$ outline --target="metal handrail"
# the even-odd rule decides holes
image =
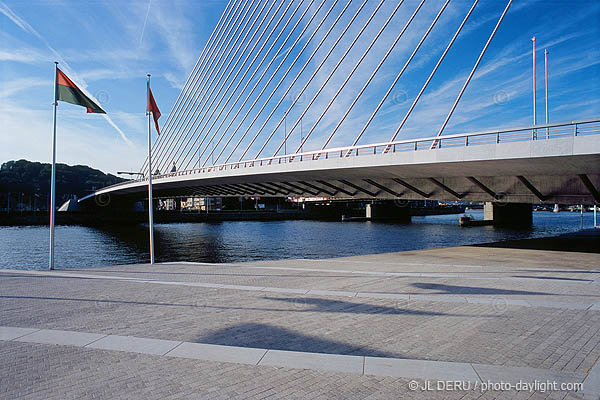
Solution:
[[[416,151],[429,149],[429,146],[419,145],[426,143],[430,145],[435,142],[437,146],[434,150],[446,147],[464,147],[508,141],[528,141],[552,139],[556,137],[575,136],[582,134],[600,134],[600,126],[590,126],[590,124],[600,123],[600,118],[536,125],[509,129],[497,129],[468,133],[402,140],[389,142],[341,147],[268,157],[251,160],[234,162],[152,176],[157,179],[201,173],[208,173],[230,169],[247,168],[284,163],[308,161],[315,161],[319,159],[329,159],[333,153],[338,158],[345,158],[353,154],[357,155],[377,154],[385,155],[401,151]],[[113,185],[100,189],[103,190],[129,184],[133,182],[140,182],[147,181],[147,177]],[[551,130],[559,127],[569,127],[569,130]],[[377,148],[382,151],[377,153]],[[385,148],[390,151],[384,152]]]

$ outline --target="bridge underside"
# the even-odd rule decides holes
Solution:
[[[523,143],[503,143],[460,148],[453,148],[320,159],[302,160],[286,158],[266,165],[255,165],[244,163],[192,171],[183,171],[154,180],[154,196],[166,198],[184,196],[218,197],[237,196],[283,196],[326,197],[334,199],[381,199],[495,201],[514,203],[600,204],[600,154],[597,136],[587,136]],[[147,181],[133,181],[124,184],[99,190],[94,195],[123,196],[130,199],[147,199]]]
[[[568,176],[535,175],[501,176],[490,177],[473,174],[467,176],[408,178],[389,171],[380,174],[375,171],[363,171],[360,177],[349,177],[342,174],[339,178],[329,173],[318,176],[297,176],[284,181],[275,179],[254,179],[241,182],[221,182],[215,185],[204,182],[193,185],[170,185],[155,191],[155,198],[190,197],[235,197],[239,196],[324,197],[335,199],[379,199],[491,201],[518,203],[600,204],[600,199],[596,188],[600,188],[600,174],[583,174]],[[147,193],[143,192],[134,197],[147,198]]]

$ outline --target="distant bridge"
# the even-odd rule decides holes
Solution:
[[[152,169],[147,159],[139,170],[144,178],[104,188],[80,200],[84,203],[101,196],[119,196],[140,200],[145,198],[148,173],[157,172],[153,179],[155,197],[202,196],[321,196],[337,199],[425,199],[540,203],[592,204],[600,202],[600,119],[593,119],[452,135],[442,134],[513,2],[498,10],[498,20],[439,129],[434,137],[396,140],[416,106],[460,35],[480,1],[456,4],[454,11],[464,15],[454,23],[452,37],[437,36],[436,26],[451,0],[437,2],[305,0],[273,1],[230,0],[166,120],[162,132],[152,148]],[[446,46],[415,98],[407,96],[406,107],[391,109],[396,87],[413,60],[423,56],[422,43],[433,40]],[[426,28],[417,33],[418,43],[408,43],[406,53],[395,49],[416,19]],[[389,134],[388,142],[360,144],[371,132]],[[388,90],[369,91],[374,81]],[[169,175],[158,172],[170,170],[173,163],[179,170]],[[350,145],[342,147],[329,147],[340,140]],[[496,3],[484,3],[493,9]]]
[[[600,204],[600,119],[596,119],[513,129],[462,134],[329,149],[225,164],[155,176],[153,186],[157,197],[196,196],[204,197],[253,196],[322,196],[332,198],[383,199],[492,201],[528,203]],[[106,187],[80,200],[84,201],[97,196],[127,196],[140,199],[147,198],[147,179],[140,179]],[[431,144],[437,141],[437,147],[431,150]]]

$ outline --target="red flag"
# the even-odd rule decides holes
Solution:
[[[153,117],[155,124],[156,129],[158,134],[160,135],[160,132],[158,122],[159,117],[160,118],[161,114],[155,101],[148,83],[147,84],[147,112],[152,112]]]

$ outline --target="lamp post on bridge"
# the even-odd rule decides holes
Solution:
[[[284,155],[287,155],[287,125],[286,120],[287,116],[285,116],[284,119]]]
[[[300,120],[300,133],[301,139],[300,143],[302,144],[304,141],[303,132],[302,121],[302,117]],[[300,147],[300,151],[302,154],[303,150],[303,145],[301,145]]]
[[[531,39],[533,47],[532,49],[533,65],[533,124],[536,125],[537,123],[536,102],[536,71],[535,42],[536,40],[535,36]],[[534,131],[534,140],[535,138],[535,129]]]
[[[544,50],[545,68],[545,123],[549,125],[548,97],[548,62],[547,57],[548,53],[549,53],[547,49]],[[549,128],[546,128],[546,139],[549,139]]]

